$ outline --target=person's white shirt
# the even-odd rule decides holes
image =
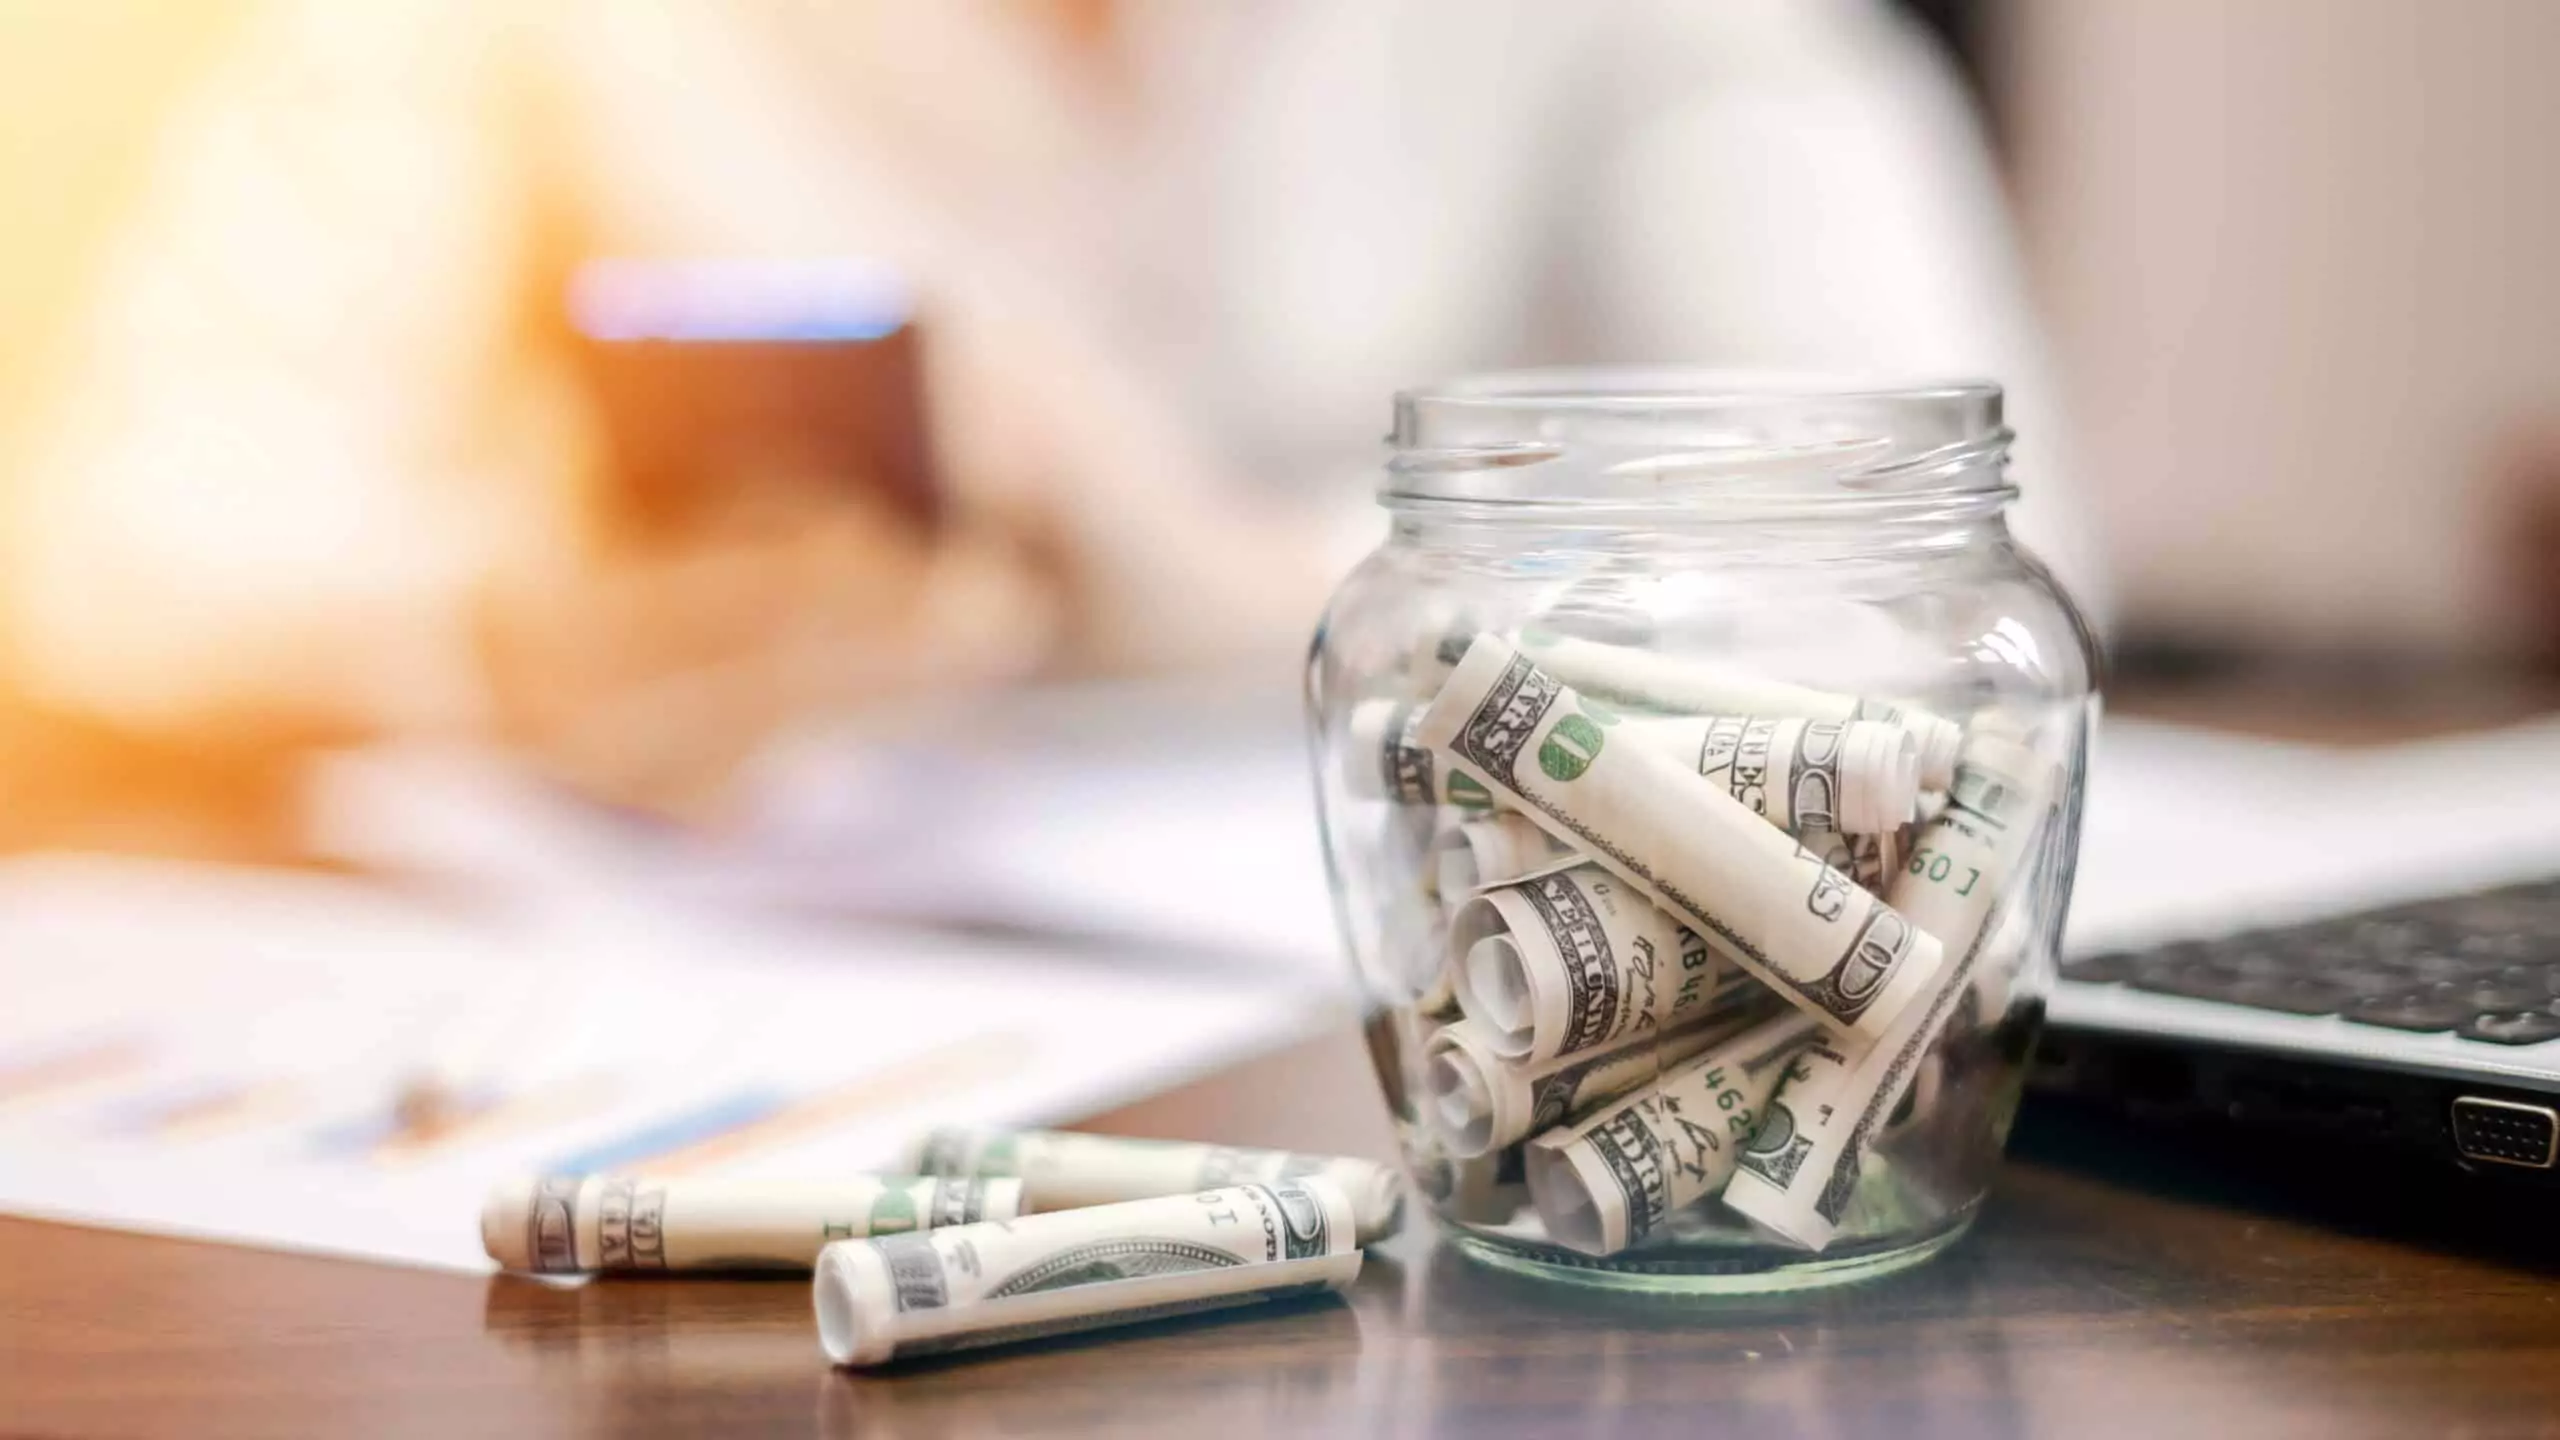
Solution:
[[[593,452],[575,387],[518,342],[517,310],[546,245],[625,255],[867,255],[905,269],[927,294],[936,435],[965,506],[1043,507],[1110,586],[1097,604],[1122,659],[1201,654],[1224,644],[1299,644],[1324,586],[1370,528],[1360,491],[1395,388],[1472,369],[1604,360],[2000,378],[2012,388],[2024,535],[2086,601],[2099,597],[1996,180],[1957,85],[1914,28],[1873,0],[1302,0],[1127,3],[1099,52],[995,0],[851,4],[288,0],[262,14],[170,126],[165,153],[112,263],[55,419],[14,483],[4,590],[23,682],[55,700],[142,722],[290,697],[396,725],[468,712],[474,681],[463,630],[472,588],[493,569],[573,542],[576,485]]]

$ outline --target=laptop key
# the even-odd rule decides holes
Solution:
[[[2402,957],[2393,967],[2414,981],[2445,982],[2469,978],[2479,967],[2479,963],[2435,948]]]
[[[2234,990],[2229,997],[2236,1003],[2258,1008],[2300,1015],[2326,1015],[2335,1013],[2358,999],[2357,992],[2346,986],[2312,978],[2290,978],[2284,980],[2247,983]]]
[[[2518,1006],[2529,1006],[2560,998],[2560,967],[2544,964],[2521,964],[2507,966],[2479,977],[2475,983],[2495,986],[2528,994],[2531,998],[2518,1002]]]
[[[2453,1029],[2478,1013],[2454,997],[2419,994],[2401,994],[2366,998],[2340,1010],[2341,1018],[2353,1023],[2420,1032],[2437,1032]]]
[[[2539,975],[2524,980],[2500,979],[2501,971],[2453,987],[2462,992],[2475,1008],[2482,1012],[2522,1010],[2538,1008],[2549,1003],[2554,996]]]
[[[2469,1018],[2457,1030],[2464,1038],[2504,1045],[2528,1045],[2560,1038],[2560,1017],[2547,1009],[2482,1012]]]

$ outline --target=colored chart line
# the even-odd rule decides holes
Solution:
[[[940,1046],[839,1087],[798,1097],[765,1087],[741,1091],[560,1159],[545,1168],[555,1174],[645,1170],[652,1175],[672,1175],[705,1170],[974,1084],[999,1066],[1019,1068],[1036,1043],[1019,1033],[977,1036]]]
[[[208,1083],[184,1091],[120,1103],[113,1107],[108,1128],[121,1133],[170,1141],[201,1140],[272,1120],[306,1100],[306,1085],[294,1079],[268,1079],[252,1081]]]
[[[394,1167],[438,1158],[442,1152],[547,1127],[602,1110],[612,1103],[617,1088],[610,1075],[592,1072],[514,1092],[493,1092],[474,1097],[460,1108],[459,1116],[427,1127],[405,1124],[394,1116],[388,1103],[379,1111],[327,1126],[313,1137],[313,1148],[326,1158],[357,1159],[376,1165]]]
[[[72,1045],[56,1051],[13,1063],[0,1063],[0,1106],[14,1105],[54,1095],[66,1090],[131,1073],[149,1064],[151,1048],[136,1036],[117,1036]]]

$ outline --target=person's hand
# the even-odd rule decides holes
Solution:
[[[1054,587],[1038,562],[1002,535],[966,530],[929,536],[903,517],[837,486],[790,502],[761,504],[696,533],[587,557],[562,574],[518,578],[492,591],[480,633],[499,734],[552,776],[597,798],[696,822],[717,821],[738,767],[783,729],[886,698],[1020,677],[1050,653],[1055,625]]]

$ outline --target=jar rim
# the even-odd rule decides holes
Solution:
[[[1526,369],[1470,376],[1397,393],[1388,473],[1379,498],[1391,507],[1450,504],[1500,510],[1630,510],[1772,514],[1871,514],[1953,504],[1996,508],[2014,494],[2004,475],[2009,442],[2000,384],[1984,379],[1917,379],[1662,367]]]
[[[1923,404],[1948,401],[1997,402],[2003,389],[1996,381],[1975,377],[1905,378],[1812,371],[1742,370],[1673,366],[1570,366],[1508,370],[1459,376],[1397,391],[1396,402],[1524,409],[1740,409],[1811,400],[1909,401]]]

